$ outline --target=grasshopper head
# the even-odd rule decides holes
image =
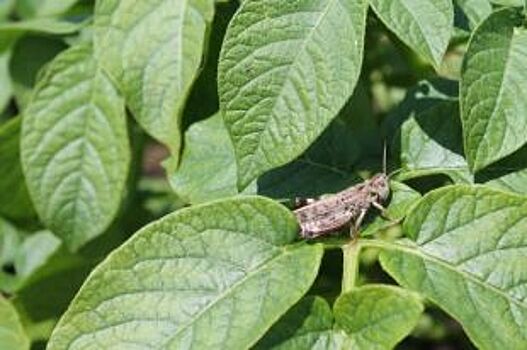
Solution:
[[[386,201],[388,199],[390,192],[388,176],[384,172],[376,175],[370,179],[370,193],[375,196],[382,202]]]

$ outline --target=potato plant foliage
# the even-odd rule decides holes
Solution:
[[[0,0],[0,349],[329,349],[527,349],[527,1],[514,0]],[[359,235],[351,238],[347,229],[310,240],[300,238],[294,203],[296,198],[312,198],[337,193],[382,171],[386,160],[391,192],[383,213],[373,208],[366,216]]]

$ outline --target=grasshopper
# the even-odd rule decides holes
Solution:
[[[385,214],[385,210],[382,204],[388,199],[390,192],[388,177],[386,174],[386,150],[385,148],[383,164],[384,172],[376,175],[360,184],[356,185],[323,199],[312,201],[308,204],[293,211],[300,225],[301,230],[300,235],[304,238],[315,238],[333,232],[349,225],[352,236],[358,233],[361,224],[366,214],[371,207],[375,207],[381,211],[381,214]]]
[[[388,199],[390,192],[387,174],[380,173],[360,184],[351,187],[326,198],[315,201],[294,211],[300,225],[301,229],[300,235],[304,238],[314,238],[332,232],[349,225],[353,234],[357,233],[362,222],[367,212],[372,206],[378,209],[383,213],[385,209],[381,204]]]

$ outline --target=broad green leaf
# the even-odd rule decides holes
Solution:
[[[127,135],[124,104],[110,78],[97,64],[89,46],[77,46],[63,52],[52,62],[39,82],[32,100],[24,114],[22,129],[22,163],[30,193],[40,218],[53,232],[63,239],[70,250],[75,250],[104,231],[112,221],[119,207],[127,175],[130,156]]]
[[[20,138],[21,118],[17,117],[8,121],[0,126],[0,175],[0,201],[0,215],[15,221],[21,221],[35,218],[36,214],[30,198],[22,170],[20,155]]]
[[[60,39],[38,36],[25,36],[17,41],[13,48],[13,52],[9,67],[9,71],[12,81],[15,98],[19,109],[23,109],[28,105],[38,74],[45,64],[52,60],[57,54],[68,47]]]
[[[320,297],[306,297],[287,312],[267,333],[256,345],[253,350],[285,350],[289,349],[294,350],[300,349],[321,350],[337,350],[344,349],[344,345],[348,340],[342,331],[334,329],[334,320],[333,313],[327,301]]]
[[[234,146],[238,167],[238,187],[243,188],[264,172],[288,163],[301,155],[329,124],[352,94],[361,69],[367,5],[366,0],[306,0],[285,2],[281,0],[244,1],[228,28],[220,59],[218,79],[221,109]]]
[[[401,150],[399,145],[401,126],[405,121],[414,117],[418,114],[420,114],[440,103],[458,100],[458,83],[457,81],[440,78],[425,80],[419,82],[413,87],[408,90],[404,98],[390,114],[386,118],[383,125],[384,132],[394,147],[391,148],[395,153]]]
[[[470,174],[467,163],[461,155],[462,151],[462,131],[456,101],[439,101],[432,107],[424,111],[411,116],[401,125],[400,136],[401,143],[400,148],[402,172],[398,172],[394,177],[399,180],[405,180],[421,176],[443,174],[449,176],[454,183],[484,183],[488,186],[522,194],[527,194],[527,147],[524,147],[510,156],[484,169],[474,177]]]
[[[455,5],[459,7],[462,11],[462,15],[468,23],[468,31],[473,29],[492,13],[492,7],[489,0],[455,0]]]
[[[129,241],[115,251],[92,272],[54,331],[49,344],[49,350],[86,348],[95,343],[102,348],[120,348],[138,344],[145,348],[182,349],[192,348],[215,349],[245,349],[255,343],[271,325],[306,293],[316,277],[323,250],[321,245],[294,244],[298,234],[298,225],[293,214],[283,206],[263,197],[242,197],[193,207],[170,214],[137,232]]]
[[[461,135],[458,110],[456,110],[458,90],[456,81],[444,79],[428,80],[422,81],[408,91],[407,95],[397,108],[387,117],[384,123],[384,130],[391,142],[391,149],[394,157],[399,157],[402,172],[396,173],[393,177],[399,181],[427,175],[444,174],[450,177],[454,182],[465,183],[474,181],[466,166],[466,162],[460,154],[462,140],[454,135]],[[442,162],[443,158],[449,162]]]
[[[31,17],[49,17],[61,15],[74,5],[79,0],[17,0],[16,10],[18,14],[24,18]]]
[[[211,116],[217,113],[219,109],[219,99],[217,79],[217,75],[220,53],[225,34],[229,23],[239,6],[238,1],[216,1],[215,8],[214,17],[209,29],[210,33],[205,51],[206,55],[203,59],[204,62],[200,72],[190,91],[184,108],[182,120],[183,124],[183,128],[206,117]]]
[[[19,350],[29,350],[30,346],[29,340],[25,333],[15,308],[10,303],[10,302],[0,295],[0,349]]]
[[[180,146],[180,119],[186,98],[202,61],[203,50],[207,37],[208,26],[212,20],[214,5],[214,0],[146,0],[142,1],[128,0],[107,0],[97,2],[95,12],[95,24],[94,39],[96,55],[105,69],[116,79],[134,116],[145,130],[155,138],[169,147],[172,156],[169,171],[176,167]]]
[[[451,186],[428,193],[406,219],[403,229],[413,242],[405,244],[382,243],[381,263],[384,269],[404,287],[418,291],[458,320],[477,347],[481,349],[522,349],[527,343],[527,283],[527,268],[524,261],[527,238],[527,199],[522,196],[513,195],[481,186]]]
[[[451,177],[454,182],[473,182],[472,176],[468,170],[468,166],[463,154],[461,124],[459,116],[459,106],[457,102],[446,100],[438,103],[424,111],[411,116],[402,124],[400,132],[400,152],[402,173],[398,174],[398,179],[406,179],[419,176],[443,173]]]
[[[340,296],[335,303],[334,312],[337,326],[345,331],[351,341],[346,349],[367,350],[378,350],[391,349],[406,336],[410,333],[417,323],[424,308],[418,296],[414,293],[394,286],[382,285],[368,285],[353,289],[349,292]]]
[[[76,293],[93,267],[93,263],[89,263],[78,258],[65,254],[60,253],[55,255],[26,283],[22,289],[18,291],[13,303],[18,311],[23,323],[26,332],[33,342],[47,342],[55,325],[58,321],[59,317],[63,314]]]
[[[41,18],[39,19],[35,19],[16,22],[10,22],[0,23],[0,35],[19,35],[27,32],[31,32],[57,35],[74,33],[81,29],[84,24],[80,23],[75,23],[63,21],[51,18]]]
[[[380,230],[387,229],[403,219],[407,214],[418,202],[421,197],[420,193],[402,183],[394,181],[390,181],[390,186],[391,194],[389,202],[387,206],[385,206],[386,210],[385,214],[386,218],[378,216],[367,226],[365,230],[361,230],[361,237],[366,237],[374,234]]]
[[[61,244],[60,240],[48,231],[42,231],[29,234],[24,234],[18,231],[4,223],[0,228],[0,263],[3,266],[8,266],[13,270],[10,272],[0,271],[0,290],[9,293],[14,293],[22,288],[38,273],[42,272],[42,269],[55,253],[57,253]]]
[[[527,142],[527,119],[523,116],[527,115],[527,71],[524,66],[527,61],[527,29],[519,27],[524,19],[518,10],[509,8],[495,12],[490,16],[477,28],[472,37],[464,60],[461,83],[460,100],[465,152],[471,171],[477,171],[514,152]]]
[[[382,0],[369,0],[374,11],[390,30],[394,32],[397,37],[435,67],[438,68],[448,45],[452,32],[454,17],[453,5],[451,0],[394,0],[390,1]]]
[[[524,0],[491,0],[491,2],[498,5],[507,6],[520,6],[524,5]]]
[[[185,134],[185,146],[178,169],[170,177],[170,183],[175,192],[188,203],[195,204],[238,194],[236,183],[236,162],[232,145],[220,113],[207,119],[193,124]],[[249,186],[245,192],[256,192],[255,186]]]
[[[527,195],[527,147],[525,146],[510,156],[486,168],[476,175],[476,182],[482,182],[493,187],[512,192]]]
[[[324,131],[316,141],[299,157],[289,164],[266,173],[258,179],[258,193],[269,197],[281,199],[299,197],[315,197],[329,193],[337,192],[362,180],[356,173],[359,161],[375,157],[373,162],[374,168],[382,168],[380,132],[372,116],[371,103],[362,84],[358,84],[353,96],[339,114]]]

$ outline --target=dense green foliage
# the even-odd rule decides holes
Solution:
[[[95,0],[0,0],[0,349],[301,349],[424,349],[432,347],[522,350],[527,345],[527,0]],[[301,239],[292,203],[295,198],[328,195],[365,180],[383,169],[383,145],[387,146],[391,193],[383,219],[375,209],[368,214],[358,237],[350,238],[346,229],[311,241]]]

